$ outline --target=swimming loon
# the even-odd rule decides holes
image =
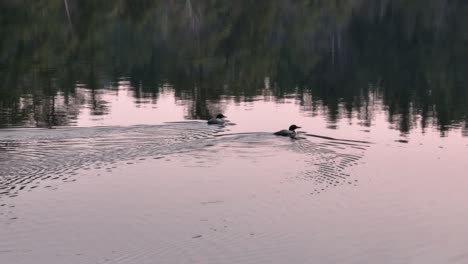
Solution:
[[[291,125],[288,130],[281,130],[277,132],[274,133],[274,135],[283,136],[287,136],[294,137],[296,136],[296,132],[295,129],[300,128],[302,127],[300,127],[295,125]]]
[[[225,118],[227,117],[222,114],[218,114],[216,117],[209,120],[208,121],[207,123],[210,124],[224,124],[225,122],[224,118]]]

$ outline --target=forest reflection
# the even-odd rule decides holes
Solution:
[[[312,1],[308,0],[254,1],[212,1],[118,0],[114,1],[40,0],[34,1],[17,0],[1,2],[0,47],[0,126],[37,126],[44,127],[68,125],[78,116],[82,107],[90,107],[92,115],[105,115],[109,110],[101,94],[117,90],[123,75],[129,80],[135,99],[157,99],[164,85],[170,84],[177,99],[189,105],[187,116],[193,119],[208,118],[211,105],[228,95],[239,101],[251,101],[257,96],[267,93],[279,101],[286,96],[295,96],[305,111],[313,112],[325,107],[329,123],[355,115],[368,127],[371,123],[376,101],[388,114],[388,121],[405,134],[416,126],[437,128],[443,133],[455,127],[460,128],[468,135],[468,64],[467,4],[460,0],[393,1],[383,0]],[[91,96],[82,96],[81,88],[87,90]]]

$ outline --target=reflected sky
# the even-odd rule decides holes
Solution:
[[[364,132],[345,122],[339,124],[340,129],[326,129],[327,122],[320,116],[315,118],[296,116],[298,122],[304,121],[303,130],[311,133],[351,139],[367,135],[372,144],[340,144],[330,140],[314,137],[295,141],[265,133],[238,134],[234,131],[258,130],[255,123],[229,126],[214,134],[214,127],[201,122],[187,122],[157,126],[101,127],[42,129],[6,129],[1,132],[21,145],[8,147],[9,153],[0,153],[2,167],[14,172],[6,194],[4,188],[0,193],[0,247],[0,259],[8,262],[31,263],[40,259],[49,263],[75,262],[153,263],[155,259],[170,263],[202,262],[207,263],[257,262],[282,263],[292,259],[305,264],[311,259],[324,263],[358,263],[369,261],[397,264],[410,262],[462,264],[466,262],[466,219],[468,212],[465,196],[467,183],[465,160],[468,149],[466,140],[458,133],[441,138],[437,130],[410,134],[407,143],[395,142],[401,132],[386,128],[387,121],[378,114],[371,128],[375,133]],[[319,169],[321,163],[333,167],[342,166],[341,156],[357,155],[343,171],[349,175],[333,178],[335,185],[320,181],[328,173]],[[266,102],[256,105],[267,111],[281,111],[281,105]],[[226,110],[234,118],[245,118],[231,107]],[[32,181],[21,179],[21,174],[35,177]],[[283,112],[276,112],[278,123],[282,121]],[[183,136],[182,147],[175,146]],[[41,163],[32,159],[37,154]],[[289,110],[293,104],[285,103]],[[165,146],[165,139],[172,143]]]
[[[228,129],[237,132],[267,132],[285,128],[294,123],[302,125],[303,129],[311,133],[318,133],[324,135],[347,135],[352,131],[356,138],[379,138],[379,134],[393,134],[395,139],[405,140],[411,135],[401,130],[400,116],[390,117],[379,94],[368,94],[369,102],[359,111],[348,113],[344,104],[340,104],[335,113],[330,113],[330,109],[320,103],[313,104],[312,94],[302,94],[301,98],[294,94],[286,95],[282,98],[278,98],[272,95],[267,86],[260,95],[245,100],[241,98],[230,96],[224,96],[217,100],[207,100],[206,105],[209,110],[208,116],[212,116],[223,112],[234,125]],[[121,81],[115,89],[106,89],[95,91],[91,91],[83,87],[77,89],[77,93],[84,104],[74,111],[69,111],[70,115],[74,115],[68,125],[81,127],[102,126],[126,126],[147,124],[151,125],[188,120],[204,120],[191,116],[194,100],[176,96],[176,91],[169,83],[160,88],[157,98],[147,96],[143,93],[136,99],[134,89],[130,86],[128,81]],[[411,116],[410,125],[415,135],[433,134],[438,131],[443,136],[459,134],[464,135],[464,129],[459,125],[450,126],[450,131],[440,132],[437,126],[429,124],[423,125],[421,116],[416,114]],[[328,117],[332,114],[337,117],[333,121]],[[341,134],[340,129],[346,131]],[[389,129],[395,132],[385,131]],[[34,126],[33,120],[30,125]]]

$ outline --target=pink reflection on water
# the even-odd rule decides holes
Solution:
[[[106,256],[115,257],[140,256],[143,262],[165,257],[169,262],[182,261],[181,249],[185,249],[195,260],[205,263],[207,258],[234,260],[250,248],[264,263],[282,263],[294,257],[301,263],[314,258],[326,260],[330,263],[349,262],[363,263],[390,260],[394,263],[407,263],[413,260],[418,263],[446,263],[451,259],[466,260],[467,228],[468,207],[465,201],[468,182],[466,175],[466,158],[468,154],[468,141],[459,130],[453,130],[448,137],[440,137],[438,129],[415,129],[405,136],[395,129],[389,129],[388,116],[376,103],[370,118],[362,118],[359,113],[339,120],[334,124],[338,129],[331,129],[324,107],[309,111],[293,97],[279,101],[267,96],[254,98],[252,102],[239,102],[228,96],[220,102],[210,102],[212,109],[222,109],[234,125],[225,126],[225,133],[260,132],[273,132],[293,124],[302,126],[301,131],[317,135],[350,140],[362,140],[372,142],[349,172],[357,184],[346,184],[316,195],[310,195],[317,186],[311,181],[297,180],[297,174],[311,167],[300,153],[278,148],[276,144],[293,144],[287,139],[270,137],[268,144],[252,146],[251,142],[226,141],[220,145],[165,157],[113,164],[112,169],[80,170],[77,182],[60,186],[56,192],[38,188],[13,199],[18,219],[2,221],[9,228],[1,228],[2,247],[13,250],[1,256],[7,260],[17,260],[16,249],[31,253],[21,255],[23,261],[41,258],[59,260],[80,259],[83,251],[90,261]],[[101,94],[99,100],[107,101],[108,115],[91,115],[91,109],[84,109],[79,116],[78,126],[128,126],[185,120],[190,102],[177,99],[171,89],[166,89],[155,99],[140,99],[136,104],[132,89],[124,85],[115,92]],[[308,142],[323,143],[327,140],[310,137]],[[364,119],[368,126],[361,125]]]
[[[160,93],[158,98],[154,102],[152,101],[145,103],[135,103],[136,99],[132,96],[132,92],[128,86],[124,86],[119,88],[115,93],[103,93],[102,100],[106,101],[109,107],[109,112],[105,115],[92,116],[89,108],[84,108],[77,121],[77,126],[85,127],[96,126],[124,126],[148,124],[159,124],[166,122],[183,121],[185,112],[184,107],[175,103],[174,91],[168,91]]]

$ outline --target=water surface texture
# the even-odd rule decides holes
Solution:
[[[215,263],[390,263],[468,263],[468,219],[466,158],[468,154],[468,37],[466,33],[468,5],[463,1],[389,1],[385,0],[333,1],[190,1],[77,1],[73,0],[31,1],[0,2],[0,141],[0,263],[30,264],[43,263]],[[273,132],[288,128],[292,123],[301,126],[297,138],[273,136]],[[225,126],[207,125],[206,120],[220,112],[229,117]]]

